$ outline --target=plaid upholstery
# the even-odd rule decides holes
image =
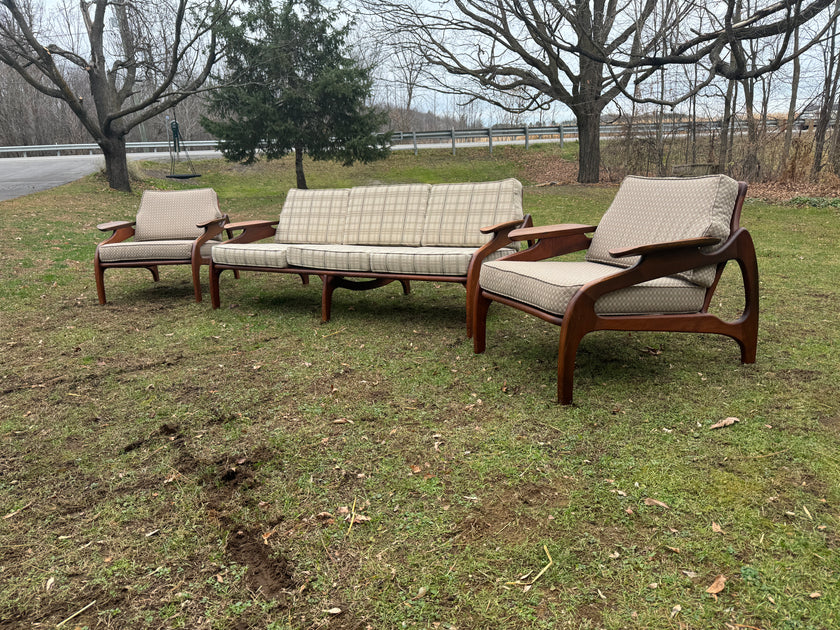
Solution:
[[[136,241],[128,241],[99,245],[99,252],[100,261],[106,263],[136,261],[172,260],[181,260],[190,262],[193,240],[180,240]],[[210,257],[211,249],[216,242],[211,241],[202,246],[201,255],[206,258]]]
[[[341,243],[344,231],[350,189],[335,189],[309,190],[291,189],[287,195],[280,215],[275,236],[276,243]]]
[[[507,179],[502,181],[478,183],[446,184],[436,185],[432,187],[423,227],[422,246],[480,247],[491,240],[492,236],[480,233],[479,229],[506,221],[523,218],[522,199],[522,185],[517,179]]]
[[[357,187],[351,188],[343,241],[345,245],[396,245],[419,246],[431,186],[424,184]]]
[[[371,248],[370,257],[370,267],[373,272],[383,273],[459,276],[466,276],[469,264],[476,249],[472,248],[444,247],[424,247],[381,247]],[[485,260],[492,260],[514,253],[515,249],[503,248],[489,255]]]
[[[619,272],[622,268],[590,262],[520,261],[498,261],[484,264],[481,268],[479,284],[484,289],[531,305],[553,314],[563,316],[570,300],[584,284]],[[607,294],[596,302],[595,311],[601,314],[665,314],[697,312],[701,309],[705,295],[705,288],[680,278],[667,277],[657,279]]]
[[[632,176],[624,180],[613,202],[599,223],[586,256],[587,261],[627,267],[636,263],[637,257],[617,259],[610,256],[609,250],[707,236],[725,239],[730,234],[730,221],[738,189],[737,182],[724,175],[691,178],[647,178]],[[715,267],[705,267],[681,273],[679,277],[707,287],[714,281]]]
[[[159,241],[179,239],[187,239],[194,240],[203,234],[203,230],[196,225],[222,216],[215,191],[209,188],[178,191],[144,191],[136,218],[135,241]]]
[[[287,257],[290,266],[318,269],[348,271],[360,271],[365,272],[370,271],[370,257],[371,247],[355,245],[291,245],[288,250]]]
[[[212,249],[213,261],[218,264],[278,268],[284,268],[288,266],[286,253],[290,245],[271,243],[247,243],[241,244],[234,243],[218,245]]]

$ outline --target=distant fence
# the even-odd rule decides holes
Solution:
[[[474,146],[488,147],[492,154],[494,144],[521,144],[528,148],[532,142],[556,142],[562,144],[566,140],[575,140],[579,136],[576,124],[564,124],[548,126],[494,127],[478,129],[453,129],[437,131],[427,131],[393,132],[391,140],[391,150],[412,150],[416,153],[422,148],[451,148],[453,155],[458,147],[464,148]],[[660,130],[668,136],[682,135],[690,133],[707,134],[719,131],[721,127],[720,121],[703,121],[692,125],[687,122],[667,122],[660,126],[655,123],[635,123],[629,126],[625,122],[601,125],[600,132],[602,139],[631,133],[635,136],[650,136]],[[13,154],[24,157],[47,154],[60,155],[96,154],[102,151],[96,143],[82,144],[62,144],[0,147],[0,157],[7,157]],[[165,141],[151,142],[129,142],[126,146],[129,153],[156,152],[169,152],[169,144]],[[188,150],[216,150],[219,144],[217,140],[181,141]],[[740,120],[735,126],[735,132],[741,132],[746,129],[746,123]],[[776,127],[776,121],[770,118],[766,125]]]

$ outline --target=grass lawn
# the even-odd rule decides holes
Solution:
[[[585,337],[578,356],[574,407],[554,404],[558,328],[497,304],[490,308],[487,353],[474,356],[464,328],[464,291],[458,285],[419,283],[404,297],[398,283],[369,292],[336,291],[331,323],[320,324],[320,283],[279,274],[222,275],[222,309],[193,303],[188,267],[164,267],[157,285],[145,270],[107,270],[108,306],[97,304],[92,265],[98,222],[134,217],[141,188],[214,187],[232,219],[275,218],[295,175],[290,161],[246,167],[213,161],[197,163],[203,178],[183,183],[163,178],[164,167],[146,162],[146,178],[132,195],[109,190],[100,175],[0,205],[0,628],[212,628],[216,629],[759,628],[763,630],[840,627],[840,397],[837,393],[840,293],[840,209],[775,205],[748,199],[742,219],[756,241],[761,279],[761,320],[757,364],[742,367],[736,342],[716,336],[600,332]],[[480,181],[514,176],[526,183],[525,206],[537,223],[597,222],[616,191],[614,186],[537,186],[534,164],[560,161],[557,147],[497,148],[492,158],[484,150],[394,155],[383,163],[349,168],[308,162],[310,188],[398,182]],[[742,303],[736,268],[725,272],[713,309],[734,316]],[[727,416],[740,419],[732,427],[709,428]]]

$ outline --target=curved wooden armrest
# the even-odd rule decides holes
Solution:
[[[522,225],[523,221],[522,219],[518,219],[497,224],[492,226],[484,227],[480,228],[480,232],[484,234],[489,234],[495,232],[499,232],[506,229],[516,227]]]
[[[224,227],[228,222],[229,218],[227,215],[223,215],[222,217],[209,220],[199,224],[197,224],[197,227],[202,228],[206,230],[212,225],[218,224],[220,227]]]
[[[581,224],[556,224],[554,225],[538,226],[523,228],[511,231],[509,235],[512,240],[516,241],[535,240],[545,238],[573,236],[595,231],[597,226]]]
[[[609,251],[611,256],[617,258],[642,255],[648,255],[657,252],[668,251],[682,249],[694,249],[714,245],[719,243],[720,239],[713,237],[696,237],[698,238],[687,239],[676,241],[649,244],[638,246],[618,249]]]
[[[134,226],[136,222],[134,221],[112,221],[97,225],[97,229],[104,231],[115,231],[122,228],[130,228]]]
[[[243,221],[224,225],[224,229],[230,238],[225,243],[249,243],[257,241],[273,236],[276,231],[276,226],[280,221],[256,220]],[[237,236],[231,237],[233,231],[241,231]]]
[[[280,221],[258,220],[250,220],[248,221],[244,221],[226,224],[224,229],[233,230],[244,230],[256,227],[275,227]]]

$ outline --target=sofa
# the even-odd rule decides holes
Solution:
[[[522,184],[514,178],[500,181],[475,183],[361,186],[348,189],[289,190],[277,221],[247,221],[225,225],[236,236],[212,248],[210,267],[210,291],[213,309],[220,307],[220,275],[224,270],[268,272],[299,274],[306,284],[310,275],[317,275],[323,282],[321,319],[325,322],[330,320],[332,296],[335,289],[368,290],[396,281],[401,282],[405,293],[409,293],[411,280],[461,283],[466,289],[467,332],[471,335],[471,295],[477,288],[478,272],[483,262],[497,259],[518,251],[508,235],[511,230],[532,225],[531,216],[523,214]]]

